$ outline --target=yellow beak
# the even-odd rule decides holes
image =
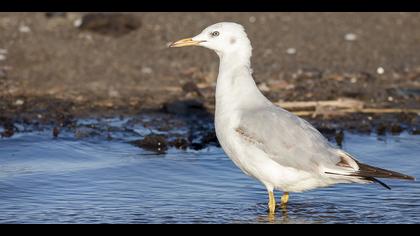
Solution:
[[[195,46],[204,41],[195,41],[191,38],[185,38],[187,39],[182,39],[178,41],[174,42],[168,46],[171,47],[180,47],[191,46]]]

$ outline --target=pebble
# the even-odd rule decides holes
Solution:
[[[379,75],[384,74],[384,72],[385,72],[383,67],[378,67],[377,70],[377,74],[381,74]]]
[[[144,149],[149,151],[153,151],[159,154],[163,154],[168,149],[168,145],[165,136],[161,135],[151,134],[145,137],[143,138],[145,139],[134,141],[133,143],[138,146]]]
[[[264,92],[270,91],[270,89],[266,83],[264,82],[263,82],[258,85],[258,86],[261,91],[266,91]]]
[[[355,41],[357,39],[357,35],[353,33],[347,33],[344,38],[346,39],[344,40],[351,41]]]
[[[31,28],[29,26],[25,25],[20,25],[19,28],[19,32],[23,33],[27,33],[31,32]]]
[[[141,69],[141,73],[146,74],[152,74],[153,72],[153,70],[149,67],[144,67]]]
[[[24,104],[24,100],[20,99],[18,99],[15,101],[15,105],[20,106]]]
[[[0,54],[0,61],[6,60],[6,56],[2,54]]]
[[[74,133],[75,137],[75,138],[80,139],[94,136],[99,135],[98,131],[95,130],[95,129],[88,127],[80,127],[76,128],[76,129]]]
[[[53,130],[52,134],[53,132],[53,137],[57,138],[60,132],[60,129],[58,127],[54,127]]]
[[[109,98],[110,97],[120,97],[120,95],[119,91],[112,88],[111,87],[108,91]]]
[[[81,18],[76,19],[73,23],[73,26],[77,28],[78,28],[82,25],[83,21]]]
[[[392,133],[394,134],[398,134],[402,132],[403,131],[402,127],[398,124],[392,124],[390,128]]]
[[[254,16],[250,16],[249,19],[250,24],[251,23],[255,23],[256,21],[256,17]]]
[[[186,150],[188,147],[188,141],[184,138],[178,138],[176,139],[170,143],[171,145],[172,146],[173,146],[178,149]]]
[[[288,48],[286,51],[286,53],[291,55],[296,54],[296,49],[294,48]]]

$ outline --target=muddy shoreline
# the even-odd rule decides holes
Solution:
[[[171,147],[183,149],[189,148],[198,150],[211,145],[218,145],[213,126],[215,81],[218,63],[217,56],[207,50],[196,48],[189,50],[167,48],[167,43],[180,38],[196,34],[206,25],[225,20],[235,21],[244,25],[253,43],[253,62],[254,76],[258,86],[269,99],[278,104],[289,102],[327,103],[349,99],[356,100],[361,107],[347,109],[344,114],[341,108],[315,106],[312,111],[296,109],[292,107],[291,111],[298,112],[330,139],[340,144],[343,139],[343,131],[383,134],[398,134],[405,131],[416,135],[420,134],[420,53],[420,14],[414,13],[173,13],[0,13],[0,20],[0,114],[0,132],[2,138],[8,138],[17,133],[32,130],[51,130],[51,137],[60,137],[63,131],[73,133],[76,138],[95,136],[113,138],[112,126],[104,124],[86,129],[86,125],[80,125],[79,120],[129,117],[129,121],[118,128],[130,130],[131,125],[146,125],[139,117],[145,116],[156,117],[146,123],[155,130],[163,130],[165,134],[148,133],[133,141],[134,145],[159,152]],[[186,128],[186,133],[180,134],[174,131]]]

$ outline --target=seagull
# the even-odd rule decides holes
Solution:
[[[341,183],[378,183],[384,187],[390,189],[387,185],[376,178],[390,178],[414,180],[414,177],[364,164],[359,161],[352,155],[330,143],[320,132],[309,123],[303,119],[270,102],[259,90],[252,76],[251,62],[252,46],[243,26],[232,22],[221,22],[208,27],[195,37],[183,39],[172,43],[169,47],[201,46],[215,51],[219,57],[220,61],[216,87],[215,122],[216,135],[223,149],[230,159],[246,174],[260,181],[266,188],[269,196],[268,207],[269,213],[274,214],[277,205],[273,190],[279,190],[284,193],[281,199],[281,208],[286,207],[290,192],[300,192]]]

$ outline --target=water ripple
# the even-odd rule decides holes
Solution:
[[[267,214],[267,195],[265,190],[260,184],[241,173],[224,154],[221,149],[214,147],[199,151],[182,151],[171,149],[164,155],[155,155],[128,144],[123,140],[78,140],[68,137],[52,140],[46,132],[20,134],[12,139],[0,139],[0,223],[281,223],[420,223],[420,186],[418,182],[386,181],[394,189],[390,192],[377,185],[338,185],[305,193],[292,194],[290,204],[286,209],[278,209],[274,218]],[[357,155],[361,161],[419,176],[420,146],[420,136],[412,136],[405,134],[378,139],[374,136],[346,134],[344,149]],[[119,125],[126,120],[105,120]]]

